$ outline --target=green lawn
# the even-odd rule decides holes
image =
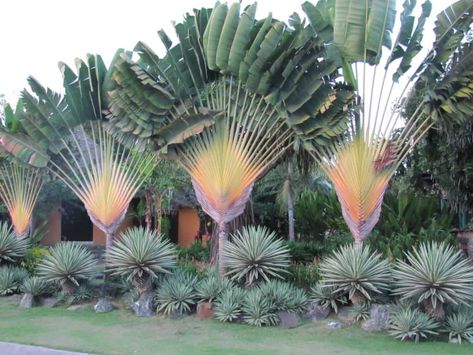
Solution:
[[[466,344],[457,345],[440,342],[429,342],[417,344],[399,342],[384,334],[367,333],[356,326],[342,329],[326,329],[327,321],[307,324],[295,329],[265,328],[256,328],[238,324],[225,324],[215,321],[200,321],[193,317],[176,320],[170,320],[158,318],[137,318],[128,311],[117,310],[107,314],[97,314],[90,310],[70,311],[63,308],[43,308],[21,309],[13,302],[5,298],[0,298],[0,341],[16,342],[86,352],[112,354],[284,354],[360,354],[365,353],[388,354],[473,354],[473,345]]]

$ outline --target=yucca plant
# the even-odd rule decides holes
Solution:
[[[468,102],[473,95],[471,76],[451,78],[454,90],[444,90],[443,75],[472,22],[473,7],[470,0],[461,0],[448,7],[438,15],[435,30],[436,37],[432,49],[423,59],[419,58],[424,26],[433,6],[427,1],[417,10],[415,1],[404,1],[402,11],[399,16],[400,25],[397,34],[393,35],[396,18],[396,0],[373,1],[337,0],[332,2],[320,1],[315,6],[307,2],[303,6],[315,35],[330,42],[332,58],[342,66],[345,80],[354,87],[359,99],[351,111],[352,123],[346,135],[340,138],[331,146],[312,151],[314,157],[333,184],[342,208],[343,216],[358,246],[367,238],[379,219],[383,197],[389,181],[414,145],[418,142],[438,118],[457,119],[471,111],[455,103],[460,100]],[[401,106],[411,88],[418,84],[429,86],[429,91],[417,108],[409,117],[402,117],[402,110],[388,110],[392,107]],[[421,64],[411,69],[414,59],[420,60]],[[413,15],[419,9],[420,16]]]
[[[242,308],[243,314],[243,321],[250,325],[259,327],[264,326],[272,326],[278,324],[278,317],[274,310],[274,306],[272,303],[259,288],[255,288],[248,291],[244,299]]]
[[[10,216],[15,233],[20,238],[26,238],[30,232],[31,220],[32,214],[43,183],[42,173],[37,169],[30,167],[21,166],[13,162],[3,162],[0,166],[0,197],[7,208]]]
[[[237,320],[241,318],[242,314],[243,302],[245,298],[246,292],[245,290],[236,286],[233,286],[222,291],[222,292],[216,300],[214,310],[214,315],[217,320],[224,322],[232,322]]]
[[[422,244],[411,252],[406,253],[407,262],[399,260],[394,270],[395,286],[394,295],[400,295],[402,299],[412,299],[423,306],[429,314],[442,317],[445,303],[460,304],[466,304],[473,301],[473,267],[468,259],[463,258],[460,251],[454,247],[443,243],[432,242]]]
[[[323,261],[320,265],[321,274],[326,286],[336,289],[332,292],[339,293],[347,293],[350,300],[355,304],[365,303],[371,301],[373,294],[381,294],[390,290],[390,284],[392,279],[390,266],[387,261],[382,259],[381,255],[376,253],[372,252],[368,246],[359,247],[353,244],[341,247]]]
[[[422,338],[426,338],[431,335],[437,335],[440,324],[428,315],[423,313],[417,308],[405,307],[401,307],[392,314],[390,321],[390,328],[389,333],[396,338],[402,341],[407,340],[413,340],[417,343]]]
[[[51,283],[57,283],[61,285],[63,294],[72,295],[77,289],[81,280],[87,280],[94,276],[96,269],[96,261],[91,252],[81,245],[68,242],[63,242],[52,247],[39,264],[37,270],[38,276]]]
[[[445,324],[444,331],[448,332],[449,336],[449,340],[456,339],[460,345],[463,338],[473,344],[473,309],[470,307],[460,307],[456,313],[447,316]]]
[[[142,293],[150,290],[152,286],[152,281],[158,278],[159,274],[169,274],[176,265],[176,253],[174,245],[167,239],[153,231],[141,227],[137,228],[135,227],[127,230],[122,234],[120,239],[110,248],[107,260],[107,268],[111,276],[120,276],[132,281],[133,285]]]
[[[192,307],[196,304],[197,298],[195,288],[197,281],[197,277],[187,272],[181,271],[179,270],[173,274],[165,277],[160,283],[157,292],[156,300],[158,305],[157,307],[157,311],[166,315],[178,314],[181,315],[191,312]]]
[[[29,244],[27,239],[23,237],[17,238],[15,233],[12,229],[7,222],[0,222],[0,265],[6,263],[12,263],[24,257],[26,254]]]
[[[226,271],[225,275],[229,276],[232,280],[244,280],[246,288],[252,286],[256,281],[261,280],[268,281],[272,277],[278,278],[282,279],[284,274],[288,274],[289,260],[289,251],[282,240],[277,239],[276,232],[271,232],[266,227],[258,226],[249,226],[242,229],[242,230],[232,235],[232,242],[227,243],[223,250],[223,255],[226,261]]]
[[[370,307],[369,303],[363,303],[361,304],[354,304],[351,310],[351,313],[353,317],[356,322],[360,322],[368,319],[370,315]]]
[[[48,282],[41,278],[36,276],[32,276],[24,279],[20,286],[20,291],[24,293],[30,294],[34,297],[40,296],[44,294],[49,291],[50,287],[50,285]]]
[[[339,305],[343,305],[347,303],[346,292],[342,291],[343,292],[337,291],[337,286],[331,285],[326,285],[323,281],[319,281],[311,288],[310,293],[310,299],[314,304],[319,305],[324,309],[329,308],[338,314],[338,309]]]
[[[197,297],[200,302],[212,302],[221,295],[223,291],[232,287],[233,287],[232,283],[228,279],[220,277],[217,273],[212,272],[203,279],[198,282],[195,287]]]
[[[288,283],[277,280],[271,280],[268,282],[262,283],[258,286],[264,296],[272,305],[274,311],[302,312],[305,308],[308,302],[308,298],[304,290],[295,287]]]
[[[19,267],[13,266],[4,266],[0,268],[0,295],[4,296],[18,291],[24,279],[28,277],[27,271]]]

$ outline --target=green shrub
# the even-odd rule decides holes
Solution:
[[[7,222],[0,222],[0,265],[6,263],[13,263],[22,258],[26,254],[29,243],[27,238],[17,238],[15,233],[11,227]]]
[[[383,260],[379,254],[373,253],[368,246],[358,247],[354,245],[348,245],[341,248],[328,257],[320,264],[321,274],[326,285],[335,289],[335,292],[347,293],[350,300],[354,303],[366,303],[372,300],[372,294],[381,294],[390,290],[391,276],[391,271],[390,266],[387,261]]]
[[[289,241],[285,243],[289,251],[291,263],[312,263],[316,259],[320,257],[323,253],[323,246],[321,243],[311,242],[303,242]]]
[[[286,277],[286,280],[291,283],[295,286],[307,290],[309,290],[311,286],[321,279],[319,265],[315,263],[310,263],[308,264],[291,264],[289,267],[289,273]]]
[[[225,290],[231,287],[232,283],[228,279],[222,278],[217,274],[215,272],[211,272],[205,277],[197,283],[195,287],[197,299],[201,302],[212,302]]]
[[[242,289],[236,286],[234,286],[224,290],[216,300],[214,308],[214,314],[216,319],[223,322],[232,322],[240,318],[242,314],[243,302],[244,301],[246,292]]]
[[[189,273],[178,270],[173,274],[164,277],[159,286],[156,299],[158,304],[157,311],[166,315],[170,315],[175,313],[180,314],[190,313],[192,308],[196,303],[197,298],[195,288],[197,281],[197,277]]]
[[[111,276],[119,276],[131,280],[134,286],[141,292],[149,291],[152,286],[152,280],[157,278],[160,273],[170,273],[172,269],[176,266],[176,258],[175,247],[170,242],[161,235],[157,235],[156,232],[145,229],[141,228],[129,228],[115,243],[110,249],[107,261],[107,267]]]
[[[356,322],[360,322],[368,319],[370,315],[370,305],[366,303],[364,304],[354,304],[352,308],[351,309],[351,313],[353,317]]]
[[[62,291],[58,293],[58,302],[67,305],[82,304],[80,303],[89,302],[93,297],[93,293],[91,287],[88,282],[82,282],[72,294],[67,292]]]
[[[48,282],[41,278],[34,276],[30,277],[25,278],[20,286],[20,290],[21,292],[30,294],[35,297],[40,296],[46,293],[50,290],[50,286]]]
[[[244,228],[232,236],[233,241],[225,244],[223,252],[225,264],[227,270],[226,275],[231,277],[234,280],[244,280],[247,287],[251,286],[257,281],[262,279],[266,281],[271,277],[283,278],[283,275],[288,273],[287,269],[289,266],[289,253],[282,240],[276,239],[276,234],[261,226],[250,226]]]
[[[259,327],[264,326],[270,326],[278,324],[278,317],[274,311],[274,306],[269,299],[266,298],[262,291],[258,288],[253,288],[247,292],[243,301],[242,309],[243,313],[243,321],[250,325]]]
[[[194,241],[194,243],[187,247],[177,247],[177,253],[179,260],[190,261],[202,261],[206,262],[210,261],[210,243],[206,243],[206,245],[198,241]]]
[[[6,266],[0,267],[0,296],[8,295],[19,291],[20,286],[23,282],[23,281],[28,275],[25,269],[15,266],[10,266]]]
[[[21,266],[27,270],[30,275],[34,275],[36,272],[37,267],[44,258],[49,252],[46,248],[36,247],[34,247],[29,249],[21,262]]]
[[[426,338],[430,335],[438,335],[437,331],[440,325],[432,318],[426,314],[422,313],[420,309],[402,306],[392,314],[390,321],[390,328],[389,333],[396,338],[402,341],[407,340],[413,340],[417,342],[422,338]]]
[[[445,323],[445,330],[449,335],[449,340],[456,339],[461,345],[462,339],[464,339],[470,342],[473,342],[473,309],[470,307],[460,307],[457,312],[448,316]]]
[[[302,312],[305,308],[308,302],[308,298],[304,290],[296,288],[288,283],[277,280],[272,280],[268,282],[260,284],[259,287],[263,295],[270,303],[273,311],[279,311]]]
[[[69,242],[64,242],[56,245],[49,250],[50,254],[47,254],[38,266],[38,275],[49,282],[60,284],[64,293],[69,295],[74,293],[79,285],[79,280],[87,280],[94,276],[96,269],[96,262],[92,254],[83,246]]]
[[[429,314],[434,315],[438,315],[443,313],[443,304],[449,302],[456,305],[460,303],[466,304],[473,301],[473,267],[467,259],[462,258],[461,252],[453,247],[442,243],[431,242],[422,244],[419,248],[406,254],[407,262],[401,261],[398,262],[394,271],[395,285],[394,295],[401,295],[401,299],[413,299],[418,303],[422,303]]]
[[[347,303],[346,295],[342,292],[336,291],[336,287],[332,285],[328,286],[321,281],[315,284],[311,289],[310,294],[310,300],[317,305],[318,305],[325,309],[330,308],[336,313],[338,313],[338,306],[342,305]]]

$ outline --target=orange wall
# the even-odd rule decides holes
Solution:
[[[94,245],[98,245],[105,246],[105,233],[93,224],[93,241]],[[128,228],[133,227],[133,220],[130,216],[126,216],[124,220],[121,225],[120,225],[114,238],[114,239],[117,237]]]
[[[60,206],[55,206],[52,210],[48,215],[47,234],[41,241],[43,244],[51,245],[56,243],[61,240],[61,219]]]
[[[200,227],[200,221],[199,217],[197,213],[193,208],[181,207],[178,212],[178,245],[183,246],[188,246],[192,244],[195,240],[195,238]]]

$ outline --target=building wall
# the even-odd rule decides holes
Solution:
[[[200,220],[198,215],[195,209],[187,207],[180,207],[178,213],[178,246],[188,246],[192,244],[195,240],[195,238],[200,228]]]
[[[47,231],[47,235],[40,241],[44,244],[49,245],[55,244],[61,240],[61,217],[60,206],[55,206],[48,215]]]

